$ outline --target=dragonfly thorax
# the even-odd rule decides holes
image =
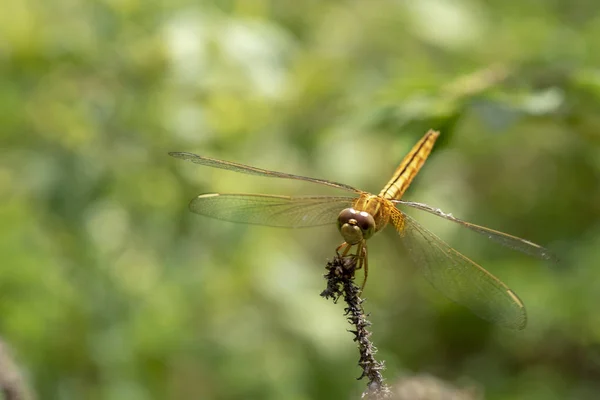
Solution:
[[[375,233],[376,229],[375,221],[372,215],[364,211],[358,211],[352,208],[346,208],[339,213],[338,220],[338,228],[346,243],[352,245],[360,243],[360,242],[369,238]]]

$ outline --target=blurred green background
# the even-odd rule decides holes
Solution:
[[[388,384],[413,374],[431,374],[455,384],[479,388],[488,399],[597,399],[600,392],[600,7],[596,1],[500,1],[455,0],[391,1],[266,1],[23,0],[2,3],[0,26],[0,333],[40,399],[358,399],[366,381],[356,381],[358,356],[341,305],[322,299],[324,264],[341,240],[335,226],[303,230],[286,230],[226,223],[189,213],[186,203],[198,193],[221,191],[291,194],[331,194],[319,186],[259,178],[198,166],[168,157],[168,151],[187,151],[282,171],[335,180],[377,193],[405,154],[430,127],[443,131],[432,155],[404,198],[427,203],[464,219],[523,237],[551,248],[562,260],[554,266],[498,246],[442,220],[415,212],[409,214],[508,283],[528,307],[529,326],[517,333],[485,323],[439,294],[411,268],[393,231],[378,234],[370,243],[370,277],[365,293],[379,359],[386,361]]]

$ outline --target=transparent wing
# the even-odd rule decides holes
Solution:
[[[267,177],[274,177],[279,178],[300,180],[319,184],[357,193],[361,193],[361,191],[350,186],[322,179],[307,177],[268,170],[250,166],[238,163],[201,156],[192,153],[182,152],[169,152],[171,156],[198,164],[216,168],[228,170],[236,172]]]
[[[339,213],[345,208],[351,207],[356,198],[352,197],[317,196],[307,197],[298,197],[252,194],[219,194],[213,193],[198,196],[191,201],[189,206],[191,211],[198,214],[231,222],[290,228],[309,227],[331,224],[336,222]]]
[[[490,273],[451,247],[435,235],[424,228],[411,218],[397,209],[393,209],[391,220],[401,236],[403,242],[413,260],[428,281],[438,290],[450,299],[468,308],[478,316],[499,325],[514,329],[524,329],[527,319],[524,305],[514,292],[498,279]]]
[[[558,258],[548,250],[541,246],[527,240],[485,227],[473,224],[456,218],[449,213],[445,213],[441,210],[429,206],[421,203],[398,200],[393,200],[393,203],[404,205],[434,214],[448,220],[459,224],[494,241],[512,249],[543,259],[549,260],[554,262],[558,262]]]

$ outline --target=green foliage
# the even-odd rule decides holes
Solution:
[[[600,25],[595,1],[503,2],[429,0],[416,2],[230,1],[176,2],[32,0],[5,2],[0,20],[0,337],[10,344],[40,399],[357,399],[363,387],[356,364],[358,356],[341,309],[321,299],[325,261],[341,241],[335,227],[291,231],[211,221],[187,211],[188,200],[200,193],[223,191],[292,194],[329,194],[321,188],[227,173],[174,160],[166,152],[187,151],[282,171],[330,179],[378,192],[405,153],[430,127],[443,131],[433,154],[405,197],[439,207],[461,218],[530,239],[554,250],[562,260],[557,267],[505,250],[441,221],[414,214],[415,218],[505,281],[528,305],[529,327],[518,334],[490,325],[444,299],[419,278],[400,251],[397,236],[385,232],[370,240],[370,278],[365,293],[379,358],[386,360],[388,384],[416,372],[479,386],[489,399],[596,399],[600,391],[600,268]]]

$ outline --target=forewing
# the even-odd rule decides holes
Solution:
[[[507,247],[524,253],[533,256],[555,262],[558,262],[557,257],[544,247],[527,240],[505,233],[471,223],[455,218],[452,214],[446,213],[439,209],[434,208],[422,203],[404,201],[400,200],[393,200],[394,203],[404,205],[430,213],[456,223]]]
[[[202,165],[246,174],[287,179],[302,180],[352,192],[360,193],[361,191],[352,187],[351,186],[323,179],[307,177],[269,170],[233,162],[202,156],[186,152],[171,152],[168,154],[174,157]]]
[[[226,221],[269,226],[294,228],[320,226],[335,223],[341,210],[352,206],[355,197],[316,196],[296,197],[253,194],[220,194],[213,193],[198,196],[190,202],[190,210],[198,214]]]
[[[513,291],[502,282],[487,271],[460,253],[398,209],[393,209],[392,220],[401,237],[402,241],[416,265],[431,284],[438,290],[450,299],[468,308],[478,316],[499,325],[514,329],[524,329],[527,319],[524,305]]]

